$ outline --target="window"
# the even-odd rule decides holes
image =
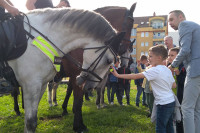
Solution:
[[[165,32],[153,32],[153,39],[163,39],[165,36]]]
[[[152,28],[153,26],[153,29],[159,29],[164,27],[164,23],[163,20],[155,19],[157,20],[152,20],[151,23]]]
[[[136,62],[136,57],[133,57],[134,62]]]
[[[136,29],[133,28],[131,31],[131,36],[136,36]]]
[[[144,32],[142,32],[141,35],[141,37],[144,37]]]
[[[132,51],[133,55],[136,55],[136,48],[133,48],[133,53]]]
[[[145,42],[145,46],[148,46],[148,42]]]
[[[141,46],[144,47],[144,42],[141,42]]]
[[[141,56],[144,55],[144,52],[141,52]]]
[[[149,32],[145,32],[145,37],[149,37]]]
[[[148,52],[146,50],[145,55],[148,56]]]

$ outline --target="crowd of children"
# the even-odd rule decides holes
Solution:
[[[168,51],[167,50],[164,45],[158,45],[150,48],[149,51],[148,61],[147,63],[147,58],[144,57],[146,56],[141,56],[140,60],[136,63],[138,64],[137,69],[138,73],[131,74],[130,72],[129,74],[123,73],[118,73],[114,67],[111,67],[115,70],[111,73],[119,79],[125,79],[129,80],[131,79],[136,80],[138,93],[136,97],[136,106],[139,106],[139,102],[137,96],[139,97],[140,96],[142,91],[144,91],[143,98],[145,94],[146,96],[146,100],[145,100],[149,108],[150,114],[148,115],[151,115],[153,110],[153,102],[156,106],[156,112],[154,112],[156,115],[156,132],[160,133],[165,132],[172,133],[174,132],[174,128],[173,124],[174,120],[175,104],[175,95],[172,89],[177,87],[177,94],[179,102],[181,103],[183,95],[183,85],[185,77],[185,70],[182,64],[177,68],[172,71],[167,67],[174,59],[178,53],[179,52],[179,48],[173,48]],[[177,123],[177,132],[179,133],[183,132],[183,124],[181,123]],[[140,82],[136,79],[144,79],[144,80]],[[166,64],[165,66],[163,62],[168,62],[167,66]],[[177,82],[174,81],[176,80]]]

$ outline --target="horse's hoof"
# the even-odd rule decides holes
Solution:
[[[62,116],[68,115],[68,112],[67,111],[63,111]]]
[[[54,104],[49,104],[49,107],[52,107],[53,105]]]
[[[17,116],[20,116],[21,114],[18,110],[16,113]]]
[[[54,103],[54,106],[58,106],[58,104],[56,103]]]
[[[105,104],[103,104],[102,107],[103,108],[107,107],[107,105]]]
[[[84,127],[82,130],[82,131],[77,130],[79,131],[74,131],[77,133],[84,133],[90,131],[86,128],[88,127]]]
[[[97,105],[97,109],[100,109],[101,108],[100,105]]]

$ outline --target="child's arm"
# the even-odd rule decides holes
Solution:
[[[111,66],[113,70],[113,72],[111,72],[112,74],[118,78],[129,79],[138,79],[145,78],[144,74],[140,73],[136,74],[118,74],[116,70],[115,70],[113,66]]]
[[[179,76],[180,72],[178,68],[174,68],[174,71],[177,76],[178,74]]]
[[[176,88],[176,82],[174,82],[172,86],[172,88]]]

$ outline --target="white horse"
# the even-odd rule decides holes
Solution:
[[[60,56],[64,56],[63,53],[67,53],[72,50],[77,48],[81,48],[85,49],[90,48],[95,48],[93,49],[85,50],[83,54],[83,64],[82,66],[83,70],[77,79],[77,83],[85,88],[93,88],[97,86],[99,82],[93,82],[92,79],[97,81],[102,79],[115,57],[115,52],[118,48],[115,44],[119,44],[124,34],[116,34],[116,32],[108,22],[101,16],[91,11],[82,10],[74,9],[45,9],[43,10],[38,10],[32,11],[27,14],[29,21],[25,18],[24,28],[29,31],[31,27],[26,23],[30,23],[34,27],[47,37],[55,44],[57,48],[55,48]],[[56,73],[56,71],[49,58],[38,49],[37,47],[32,44],[33,39],[29,39],[27,49],[23,55],[16,59],[8,62],[12,68],[15,74],[16,78],[20,85],[23,89],[24,93],[25,123],[24,132],[30,133],[35,132],[37,125],[37,117],[38,105],[43,94],[49,81],[52,80]],[[37,31],[31,29],[31,33],[34,37],[41,36]]]

